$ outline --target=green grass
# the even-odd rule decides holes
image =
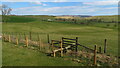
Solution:
[[[23,23],[28,22],[35,21],[35,18],[33,18],[22,16],[2,16],[3,19],[1,19],[5,22],[12,22],[10,23],[18,22]]]
[[[107,40],[108,38],[108,53],[110,53],[116,55],[117,55],[118,45],[118,38],[117,40],[118,36],[117,29],[106,28],[89,26],[83,26],[75,24],[58,23],[51,22],[35,22],[31,23],[4,23],[3,26],[3,32],[30,32],[30,31],[34,33],[34,32],[38,33],[36,32],[42,33],[49,33],[50,35],[50,39],[55,39],[59,40],[62,37],[70,37],[72,38],[79,37],[79,43],[80,43],[89,47],[93,48],[93,45],[97,44],[98,46],[102,46],[103,48],[104,42],[105,37]],[[44,34],[42,38],[46,40],[43,41],[47,41],[46,36],[45,34]],[[35,35],[32,36],[37,38],[37,36]]]
[[[95,43],[98,47],[100,46],[102,47],[102,51],[103,53],[104,44],[104,40],[106,37],[107,41],[107,54],[118,55],[118,32],[117,28],[119,27],[114,27],[114,24],[116,23],[95,23],[92,25],[84,25],[78,24],[66,23],[58,22],[54,22],[40,21],[42,20],[38,18],[41,18],[41,16],[31,16],[37,19],[35,21],[25,22],[26,23],[22,22],[21,23],[19,22],[3,23],[2,26],[2,31],[5,32],[9,32],[28,33],[31,31],[32,33],[32,38],[33,40],[37,40],[37,34],[33,34],[36,33],[42,33],[40,34],[40,38],[41,38],[43,42],[47,43],[47,34],[51,35],[50,36],[50,40],[55,39],[55,40],[59,40],[62,38],[60,37],[65,37],[72,38],[79,37],[79,43],[86,46],[92,48],[93,50]],[[10,63],[9,59],[6,59],[3,64],[6,65],[15,65],[13,64],[18,63],[16,62],[18,61],[13,58],[15,60],[11,60],[11,61],[15,61],[14,63]],[[7,47],[4,47],[3,48],[4,51],[3,54],[9,55],[6,50],[9,50],[9,46],[10,47],[8,43],[6,43],[2,45],[5,45],[3,46],[7,45],[5,46]],[[61,60],[60,62],[60,65],[64,63],[62,63],[61,62],[63,62],[62,59],[51,59],[55,61],[52,61],[51,65],[58,65],[55,63],[59,60]],[[31,49],[29,53],[34,55],[36,56],[42,56],[46,57],[45,56],[44,54],[37,55],[36,53],[39,53],[37,52],[34,54],[34,52],[31,52]],[[36,62],[34,65],[42,65],[47,64],[45,63],[41,64],[37,64],[38,61],[39,62],[40,62],[39,60],[34,62]],[[17,50],[19,50],[16,52],[20,52],[22,51],[23,53],[24,49],[22,50],[18,48]],[[37,59],[37,58],[31,57],[31,60],[28,61],[34,60],[38,60]],[[21,65],[25,65],[21,63],[22,61],[27,63],[27,62],[23,60],[19,60]],[[3,55],[3,59],[8,58]],[[110,24],[110,26],[108,27],[105,25]],[[13,48],[13,52],[17,51],[16,50],[16,49],[14,50]],[[29,18],[31,17],[29,16],[25,16]],[[29,50],[25,52],[27,54]],[[28,59],[30,55],[28,53]],[[69,62],[66,62],[66,64],[69,64]],[[17,56],[15,55],[13,54],[13,56]],[[30,65],[29,62],[28,65]],[[44,17],[46,18],[45,15]],[[46,17],[49,18],[51,17]],[[8,49],[7,46],[8,44]],[[51,18],[53,18],[52,16]],[[12,45],[11,43],[10,45]],[[80,46],[79,48],[81,48]],[[48,58],[47,56],[46,58]],[[25,59],[24,57],[23,59]],[[18,56],[19,58],[19,55]]]
[[[3,54],[2,56],[3,58],[2,57],[3,63],[2,61],[3,66],[83,66],[83,64],[79,63],[75,63],[70,60],[64,60],[64,59],[59,57],[55,58],[48,56],[45,54],[38,51],[29,49],[24,47],[24,48],[19,47],[21,46],[15,46],[15,44],[14,44],[3,42],[4,47],[3,45],[3,52],[2,50]]]

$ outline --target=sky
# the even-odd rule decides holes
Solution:
[[[2,4],[5,4],[11,8],[12,8],[12,10],[11,14],[16,15],[90,15],[94,16],[99,15],[118,15],[118,2],[119,4],[118,0],[73,0],[75,1],[71,0],[33,0],[35,1],[31,0],[2,0]]]

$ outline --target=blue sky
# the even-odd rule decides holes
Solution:
[[[25,0],[20,0],[22,1],[18,0],[17,1],[15,0],[11,1],[13,0],[8,1],[10,0],[6,1],[3,1],[2,4],[6,4],[7,5],[13,9],[12,12],[12,14],[19,15],[93,15],[91,16],[98,15],[117,15],[118,13],[118,1],[116,0],[99,0],[95,1],[97,0],[92,0],[90,1],[86,0],[79,2],[81,0],[77,1],[79,0],[76,0],[76,2],[71,2],[74,0],[60,0],[58,1],[56,0],[49,2],[41,0],[37,1],[39,0],[35,0],[34,2]]]

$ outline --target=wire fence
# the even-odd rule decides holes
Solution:
[[[14,43],[16,45],[26,47],[33,49],[38,50],[40,51],[48,54],[48,52],[51,56],[51,53],[54,57],[54,54],[52,53],[54,53],[51,46],[52,41],[51,40],[59,39],[57,40],[60,41],[63,36],[63,35],[54,34],[38,33],[30,33],[32,32],[26,33],[21,33],[23,32],[19,33],[9,32],[4,32],[2,35],[3,41],[8,42]],[[78,46],[77,50],[78,49],[77,53],[68,48],[65,49],[67,49],[67,53],[64,53],[64,57],[67,57],[72,58],[73,61],[81,62],[80,60],[87,62],[85,63],[89,62],[89,64],[87,65],[94,63],[95,66],[98,62],[102,62],[105,63],[104,60],[108,61],[110,60],[106,60],[107,57],[101,53],[101,48],[97,49],[97,48],[96,44],[95,47],[91,49],[91,48],[88,47],[81,44],[77,41],[76,45]],[[60,52],[57,52],[56,55],[60,56]],[[69,37],[69,35],[64,35],[64,37]],[[56,46],[60,46],[59,44],[55,44]],[[101,60],[101,56],[105,58]],[[114,61],[116,62],[116,60],[111,60],[111,62]],[[106,39],[105,41],[105,47],[106,45]],[[62,51],[61,49],[60,51]],[[68,44],[69,46],[69,43]],[[105,49],[104,50],[105,52]]]

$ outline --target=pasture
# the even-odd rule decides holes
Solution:
[[[102,23],[97,23],[93,22],[93,23],[89,25],[83,24],[78,24],[72,23],[61,21],[54,21],[50,22],[46,21],[43,21],[43,19],[54,19],[54,17],[44,16],[20,16],[22,17],[16,16],[15,19],[11,16],[5,23],[2,23],[2,29],[3,33],[6,32],[9,34],[9,32],[13,32],[14,35],[16,35],[20,33],[23,34],[25,33],[29,35],[29,32],[33,33],[32,34],[32,40],[37,40],[37,34],[39,33],[40,38],[41,38],[44,43],[47,43],[47,34],[49,34],[50,38],[50,40],[54,39],[59,40],[62,38],[60,37],[65,37],[72,38],[77,37],[79,38],[78,43],[79,43],[93,49],[95,44],[96,45],[99,47],[101,46],[102,48],[102,52],[103,52],[104,44],[104,39],[107,39],[107,53],[105,54],[115,55],[113,56],[118,56],[118,27],[114,27],[115,23],[105,23],[101,22]],[[12,46],[12,45],[13,44],[3,42],[3,56],[4,62],[3,60],[3,65],[18,65],[19,63],[22,65],[27,62],[25,62],[24,61],[28,59],[28,58],[32,59],[29,61],[35,60],[37,61],[35,62],[39,64],[34,64],[32,65],[41,65],[38,63],[42,61],[37,59],[39,59],[39,56],[43,57],[44,59],[48,59],[48,60],[44,60],[47,61],[44,63],[40,64],[46,66],[47,63],[46,62],[50,61],[53,61],[50,64],[51,65],[56,65],[56,61],[60,61],[60,67],[62,64],[69,65],[83,65],[81,64],[75,64],[70,61],[65,61],[60,59],[62,58],[50,58],[46,56],[46,58],[44,54],[32,51],[23,49],[23,50],[19,49],[19,47]],[[10,61],[15,61],[17,62],[12,63],[8,63],[10,62],[7,56],[10,55],[16,56],[14,54],[10,54],[9,52],[15,53],[19,52],[23,53],[24,50],[28,57],[24,58],[21,60],[17,58],[15,58],[12,60]],[[24,57],[24,55],[22,54],[18,55],[17,54],[18,58],[19,56]],[[36,56],[33,57],[29,56],[32,54]],[[27,65],[31,65],[33,64],[31,63],[29,64],[29,63],[25,65]],[[82,18],[80,21],[77,21],[78,23],[81,22]],[[21,19],[25,17],[27,19]],[[21,61],[16,64],[14,64],[18,62],[17,61]],[[16,48],[11,50],[12,47],[14,48]],[[22,63],[20,62],[24,62],[25,63]],[[81,49],[80,46],[79,49]],[[14,21],[11,20],[13,19]],[[36,57],[38,58],[33,58]],[[83,20],[82,22],[84,22]],[[109,24],[109,26],[107,25]],[[49,67],[49,63],[48,65]],[[20,20],[22,21],[19,21]],[[63,62],[65,63],[62,63]],[[59,67],[59,64],[58,65]]]

